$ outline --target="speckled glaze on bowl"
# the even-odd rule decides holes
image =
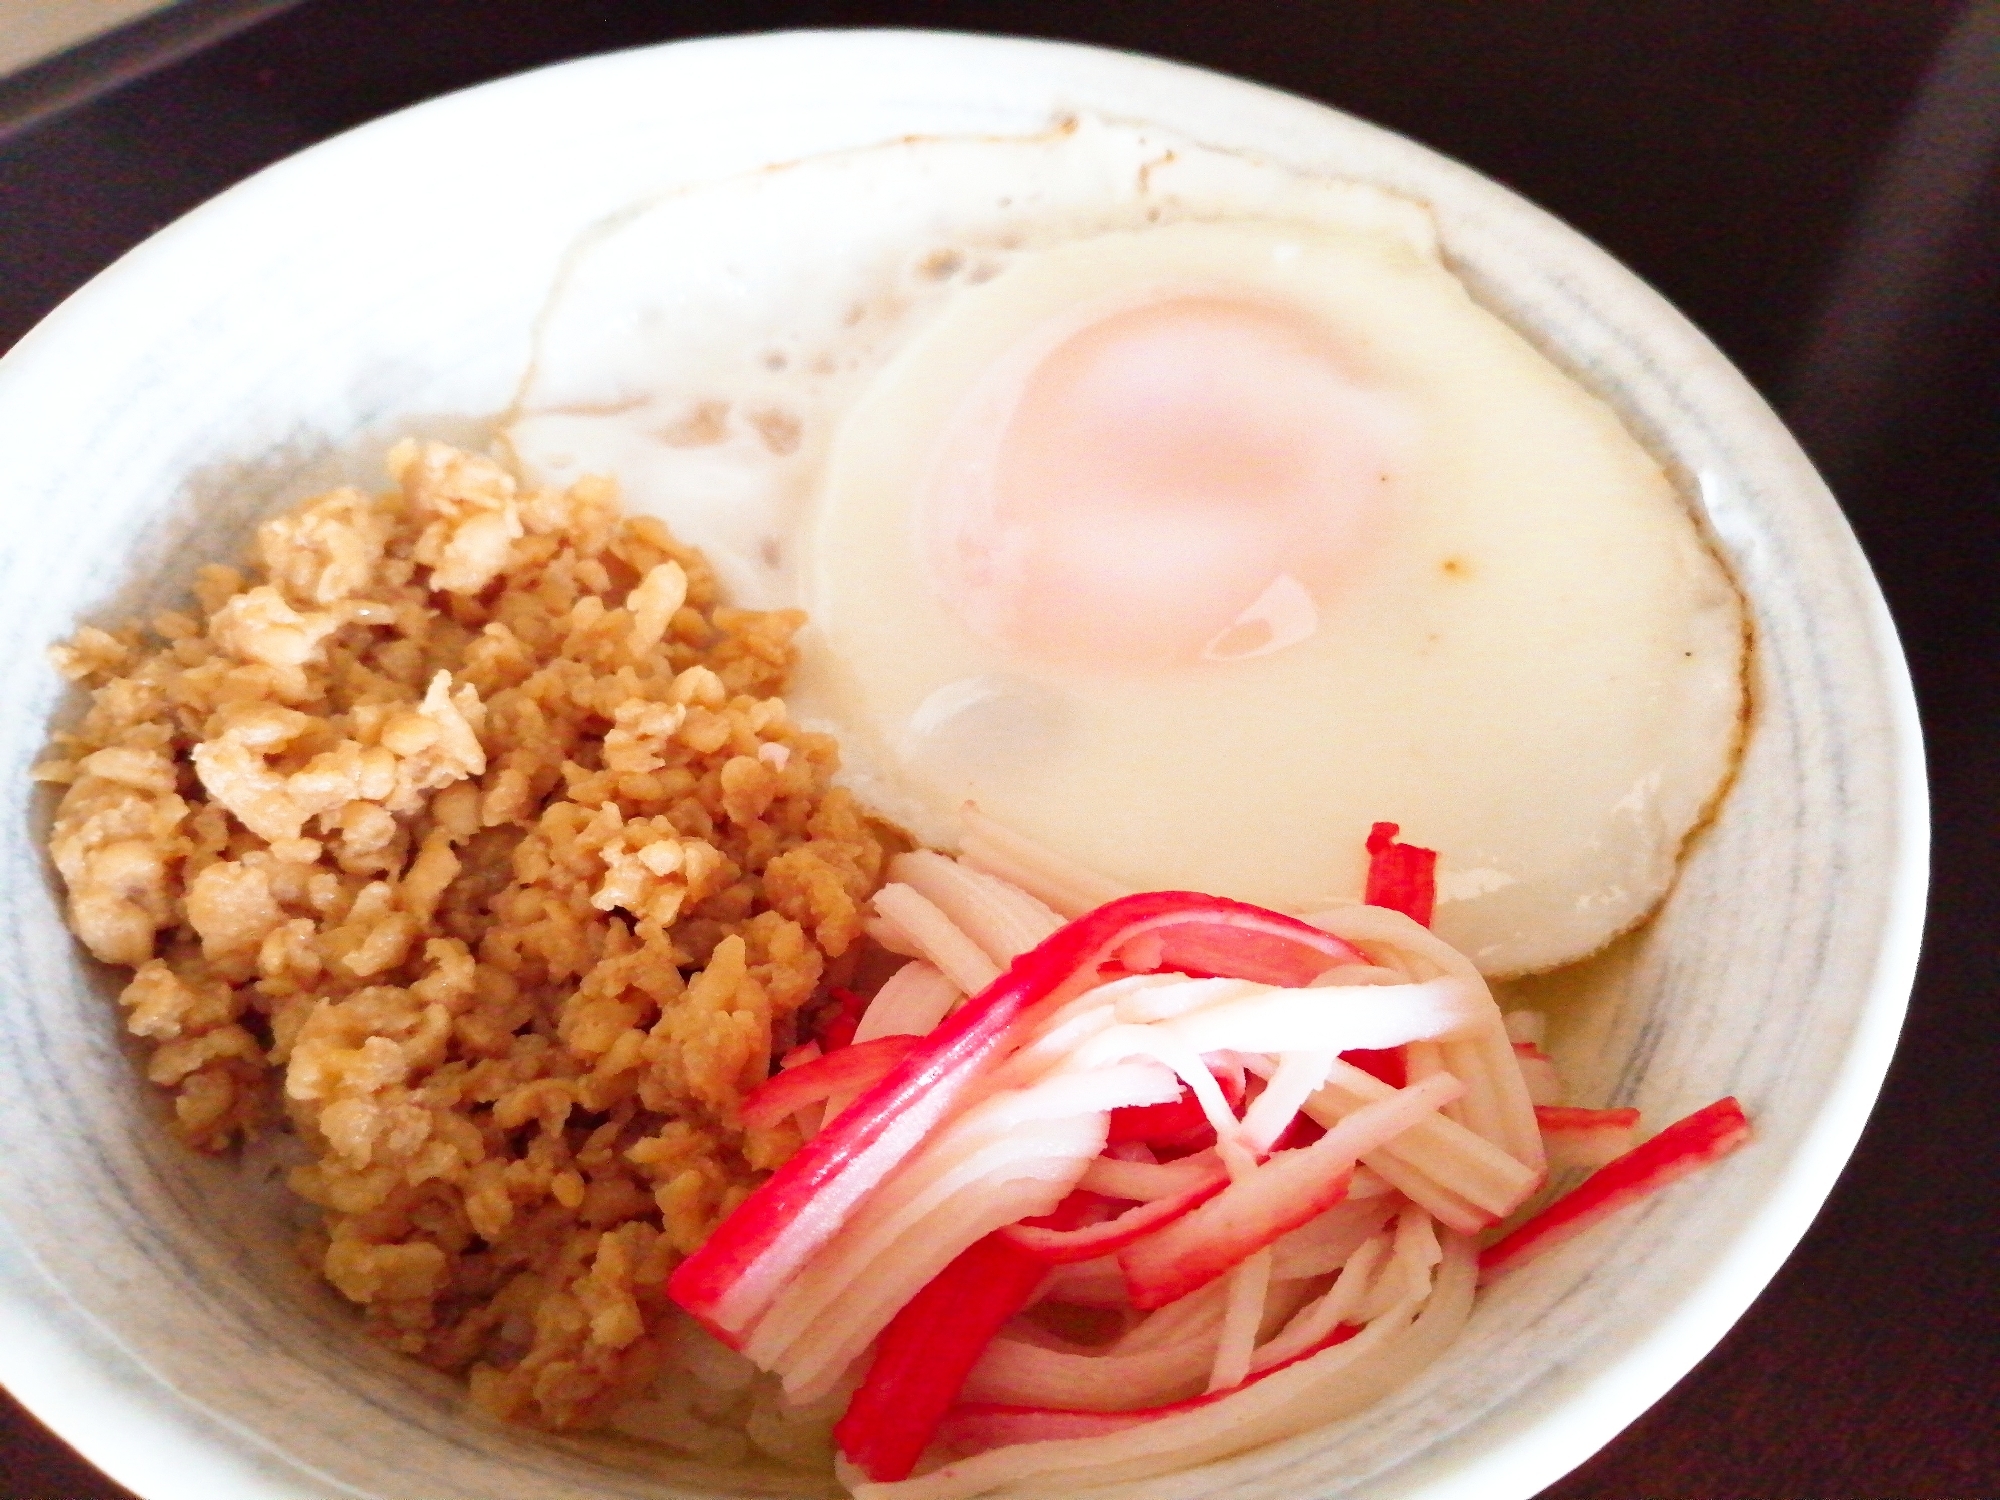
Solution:
[[[152,1500],[349,1495],[401,1500],[528,1500],[764,1493],[789,1487],[779,1476],[715,1475],[623,1447],[525,1437],[468,1416],[454,1389],[362,1341],[343,1308],[294,1261],[285,1196],[252,1170],[195,1158],[172,1144],[118,1032],[112,979],[69,940],[40,840],[50,807],[26,776],[67,696],[43,651],[82,619],[106,621],[174,600],[199,562],[234,553],[258,514],[341,477],[374,482],[373,455],[404,430],[474,436],[511,396],[540,306],[569,244],[604,214],[677,184],[911,133],[1027,133],[1081,110],[1160,124],[1206,143],[1390,187],[1432,204],[1452,263],[1479,296],[1615,406],[1684,484],[1751,603],[1756,638],[1753,729],[1740,775],[1661,914],[1638,939],[1569,982],[1594,1022],[1569,1044],[1607,1098],[1663,1120],[1725,1092],[1739,1095],[1759,1127],[1750,1149],[1498,1285],[1440,1364],[1364,1417],[1190,1473],[1115,1490],[1150,1497],[1526,1497],[1592,1453],[1685,1373],[1744,1311],[1808,1226],[1860,1132],[1894,1045],[1916,960],[1928,842],[1920,747],[1907,675],[1873,579],[1832,499],[1779,422],[1723,358],[1654,293],[1576,234],[1488,181],[1407,141],[1294,97],[1156,60],[1050,44],[920,33],[838,33],[691,42],[569,64],[443,99],[355,131],[264,172],[163,232],[88,285],[0,363],[0,622],[4,622],[0,962],[0,1379],[111,1476]]]

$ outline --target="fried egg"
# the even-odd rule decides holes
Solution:
[[[1300,911],[1361,894],[1368,827],[1381,819],[1441,854],[1436,929],[1492,975],[1544,970],[1589,954],[1651,911],[1734,762],[1744,695],[1741,602],[1673,483],[1612,411],[1475,300],[1443,262],[1428,213],[1398,197],[1114,123],[1082,120],[1032,139],[902,141],[689,188],[622,215],[579,246],[549,307],[507,437],[526,471],[551,483],[603,471],[709,553],[739,603],[807,609],[794,711],[839,737],[850,783],[873,808],[926,843],[950,848],[966,801],[1067,857],[1135,887],[1199,889]]]

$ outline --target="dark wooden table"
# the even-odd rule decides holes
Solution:
[[[452,88],[593,51],[701,34],[808,26],[932,26],[1062,37],[1163,54],[1279,85],[1397,129],[1495,176],[1596,238],[1689,313],[1786,413],[1833,482],[1881,576],[1916,675],[1932,759],[1937,848],[1929,944],[1899,1055],[1861,1147],[1805,1243],[1735,1331],[1666,1399],[1601,1454],[1548,1491],[1546,1500],[1961,1500],[2000,1495],[2000,1186],[1995,826],[2000,772],[2000,128],[2000,6],[1915,0],[1516,0],[1512,3],[1214,4],[677,4],[661,0],[187,0],[176,12],[0,84],[0,349],[121,251],[246,173],[354,124]],[[8,1400],[0,1408],[0,1500],[104,1500],[125,1495]]]

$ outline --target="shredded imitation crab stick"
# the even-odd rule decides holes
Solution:
[[[1434,905],[1437,852],[1398,841],[1399,825],[1380,821],[1372,826],[1366,845],[1370,859],[1364,898],[1364,904],[1403,912],[1419,924],[1429,926]]]
[[[1355,952],[1344,943],[1300,921],[1228,901],[1179,893],[1151,893],[1122,898],[1067,925],[1021,958],[926,1038],[928,1045],[900,1063],[842,1114],[835,1127],[815,1137],[750,1198],[673,1275],[671,1294],[724,1342],[740,1348],[748,1332],[820,1246],[830,1239],[866,1195],[975,1089],[984,1073],[1026,1039],[1034,1020],[1095,983],[1100,965],[1117,960],[1128,943],[1148,942],[1165,961],[1190,954],[1196,965],[1233,947],[1247,976],[1269,983],[1304,983]]]
[[[890,1035],[847,1045],[776,1074],[744,1099],[740,1117],[747,1128],[769,1127],[800,1109],[844,1092],[857,1091],[875,1082],[915,1049],[920,1039],[907,1035]]]
[[[885,1330],[871,1366],[871,1377],[856,1394],[833,1434],[848,1460],[870,1475],[897,1479],[911,1472],[972,1367],[1002,1324],[1024,1306],[1046,1273],[1046,1264],[1002,1235],[988,1235],[965,1250],[898,1313]]]
[[[1479,1280],[1482,1285],[1578,1234],[1631,1202],[1729,1154],[1749,1138],[1749,1123],[1735,1098],[1726,1096],[1663,1129],[1654,1137],[1604,1166],[1574,1190],[1485,1249],[1479,1257]]]
[[[1487,1280],[1742,1139],[1720,1104],[1624,1156],[1479,1256],[1470,1237],[1514,1213],[1542,1183],[1546,1163],[1599,1165],[1631,1144],[1636,1111],[1563,1109],[1531,1015],[1503,1019],[1473,967],[1428,932],[1435,856],[1374,828],[1367,904],[1300,920],[1211,897],[1173,892],[1125,895],[970,813],[966,857],[899,855],[876,902],[876,938],[913,958],[861,1012],[845,997],[819,1037],[744,1103],[745,1120],[797,1119],[811,1138],[671,1279],[672,1294],[713,1332],[780,1376],[793,1400],[818,1400],[862,1372],[835,1436],[856,1493],[881,1500],[944,1500],[1039,1476],[1080,1483],[1164,1472],[1330,1420],[1406,1380],[1457,1333],[1476,1277]]]

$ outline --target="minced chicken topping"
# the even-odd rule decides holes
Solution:
[[[402,443],[389,457],[396,488],[379,496],[339,488],[263,525],[250,569],[205,568],[196,585],[199,609],[114,633],[86,627],[56,657],[92,703],[38,775],[65,786],[50,842],[77,933],[100,960],[132,969],[121,1003],[187,1143],[210,1152],[288,1120],[311,1154],[291,1183],[325,1214],[308,1253],[382,1338],[437,1367],[469,1373],[474,1399],[493,1413],[549,1427],[595,1426],[649,1387],[673,1344],[665,1276],[798,1140],[793,1127],[744,1131],[737,1107],[819,997],[858,961],[864,911],[893,838],[832,783],[835,744],[790,723],[780,693],[801,614],[722,608],[710,570],[654,518],[621,516],[608,481],[526,493],[499,464],[437,444]]]

